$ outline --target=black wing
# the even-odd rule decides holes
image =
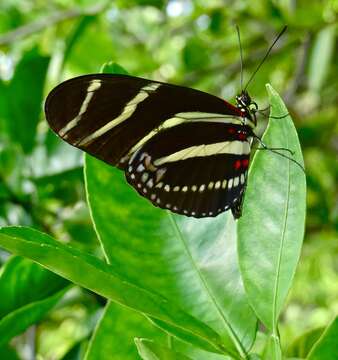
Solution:
[[[243,126],[226,124],[187,123],[175,126],[158,133],[150,139],[138,150],[134,153],[129,162],[126,171],[126,177],[129,183],[135,187],[140,194],[150,199],[154,205],[169,209],[174,212],[189,216],[200,217],[215,216],[241,202],[241,198],[246,181],[250,151],[250,142],[246,139],[238,139],[237,133],[228,133],[236,129],[243,134]]]
[[[51,128],[63,139],[69,143],[110,164],[125,170],[127,179],[137,190],[140,194],[148,198],[157,206],[170,209],[175,212],[195,217],[214,216],[238,203],[244,188],[250,149],[249,135],[251,131],[249,127],[242,125],[241,114],[237,108],[219,98],[197,90],[124,75],[94,74],[71,79],[57,86],[48,96],[45,107],[46,117]]]

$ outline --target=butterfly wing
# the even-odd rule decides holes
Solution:
[[[154,205],[164,208],[168,208],[175,212],[196,217],[213,216],[237,204],[243,192],[250,150],[249,127],[243,125],[239,109],[219,98],[197,90],[125,75],[95,74],[78,77],[67,81],[58,86],[48,95],[45,106],[46,118],[51,128],[65,141],[110,164],[125,170],[128,182],[143,196],[147,197]]]
[[[132,155],[126,169],[126,179],[143,196],[147,197],[156,206],[168,209],[177,213],[195,217],[215,216],[240,202],[246,181],[250,152],[250,139],[244,136],[243,126],[239,125],[216,123],[209,123],[198,122],[194,123],[185,123],[165,129],[157,133]],[[237,134],[241,134],[240,139]]]
[[[191,112],[215,113],[232,115],[238,113],[238,109],[219,98],[203,92],[179,86],[157,82],[127,75],[94,74],[77,77],[64,82],[59,85],[48,95],[45,106],[46,118],[51,128],[65,141],[112,165],[124,168],[132,148],[152,131],[157,131],[164,122],[177,114]]]

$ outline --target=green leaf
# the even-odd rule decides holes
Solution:
[[[121,74],[128,75],[128,73],[123,67],[116,63],[112,61],[105,63],[102,67],[100,71],[102,73],[117,74]]]
[[[96,19],[97,21],[97,15],[85,15],[79,19],[72,32],[67,38],[65,42],[65,49],[61,68],[63,67],[65,63],[67,63],[69,57],[77,43],[89,25],[91,25]]]
[[[193,345],[189,342],[182,341],[177,338],[173,337],[169,337],[165,343],[170,344],[170,348],[175,349],[175,351],[179,352],[195,360],[232,360],[235,358],[231,356],[223,354],[219,354],[212,352],[208,352],[200,348]]]
[[[172,335],[178,339],[182,342],[182,341],[189,344],[194,346],[195,348],[199,348],[205,350],[209,354],[215,352],[215,349],[211,348],[205,341],[204,339],[198,338],[191,333],[187,331],[181,327],[172,325],[160,320],[156,319],[152,317],[148,317],[149,321],[169,335],[172,336]],[[221,344],[222,351],[224,349],[221,353],[231,351],[231,348],[226,348]],[[237,354],[234,354],[234,357],[237,358]]]
[[[96,258],[83,252],[58,242],[48,235],[30,228],[20,227],[5,227],[0,229],[0,245],[7,250],[28,257],[63,277],[100,295],[145,314],[180,327],[205,342],[207,346],[215,351],[221,351],[222,347],[221,340],[217,333],[200,321],[185,312],[165,298],[155,293],[131,284],[126,277],[118,276],[113,268]]]
[[[0,341],[0,346],[9,341],[12,337],[17,336],[33,324],[41,320],[47,314],[62,297],[65,291],[64,289],[68,282],[29,260],[18,257],[11,257],[3,267],[0,276]]]
[[[282,352],[281,347],[280,340],[278,335],[273,334],[267,338],[267,342],[262,355],[263,360],[272,360],[270,359],[277,360],[282,360]]]
[[[238,223],[238,246],[240,267],[249,300],[257,315],[264,324],[273,334],[273,338],[277,337],[277,323],[294,275],[299,258],[304,233],[306,185],[304,172],[297,164],[274,153],[267,151],[257,151],[251,166],[242,217]],[[280,147],[287,148],[295,152],[294,157],[283,151],[301,164],[304,164],[296,131],[286,108],[282,101],[272,87],[267,85],[271,107],[271,114],[268,127],[263,137],[263,142],[271,147]]]
[[[242,286],[237,263],[233,254],[235,250],[235,223],[229,221],[229,235],[224,237],[224,223],[219,221],[210,222],[207,228],[199,221],[185,219],[179,228],[177,224],[182,218],[169,216],[155,208],[137,195],[126,183],[121,173],[101,162],[87,156],[85,162],[85,173],[88,201],[95,226],[104,251],[109,262],[115,267],[115,271],[127,276],[136,284],[156,291],[173,300],[188,311],[195,307],[197,318],[201,316],[200,305],[192,295],[190,301],[186,301],[188,295],[200,290],[204,291],[203,302],[208,303],[208,312],[204,311],[202,319],[211,317],[212,312],[216,312],[215,316],[219,318],[216,330],[223,335],[223,342],[227,351],[231,353],[244,353],[252,344],[255,336],[256,320],[246,301]],[[205,343],[181,327],[150,317],[151,321],[162,329],[202,348],[210,350]],[[219,260],[209,267],[205,264],[207,271],[198,268],[208,257],[212,258],[213,253],[217,253],[219,245],[227,249]],[[101,72],[129,74],[120,65],[110,62],[102,67]],[[198,238],[205,243],[209,234],[213,236],[215,246],[210,246],[210,252],[198,250]],[[195,280],[189,290],[185,282],[191,271],[195,274]],[[188,265],[187,270],[172,276],[168,276],[176,266],[183,268]],[[175,284],[178,281],[185,285],[183,292],[175,290]],[[178,249],[184,253],[179,265],[175,259]],[[160,246],[165,246],[161,262],[159,256]],[[138,259],[138,253],[144,254],[140,262],[135,263],[134,259]],[[127,214],[121,217],[121,205],[123,205]],[[147,258],[149,271],[145,271],[145,258]],[[115,184],[115,191],[111,192],[111,184]],[[229,275],[224,280],[220,273]],[[116,238],[115,242],[111,242],[112,234]],[[150,236],[156,241],[149,243]],[[133,247],[126,246],[133,242]],[[242,313],[246,313],[245,321]],[[196,230],[193,234],[191,227]],[[156,276],[152,275],[155,269]],[[145,275],[140,277],[140,272]]]
[[[309,69],[309,88],[315,91],[320,91],[321,88],[327,77],[331,63],[333,57],[335,44],[336,34],[336,24],[331,24],[320,31],[316,37],[310,58]]]
[[[11,339],[16,336],[20,334],[30,326],[35,323],[41,320],[60,300],[64,295],[66,291],[64,289],[53,295],[42,300],[36,301],[22,307],[10,313],[1,319],[0,324],[0,346],[4,345]]]
[[[12,347],[7,344],[5,345],[0,347],[0,352],[2,359],[9,360],[20,360],[20,359],[16,352]]]
[[[248,360],[261,360],[261,356],[257,354],[253,353],[252,353],[250,354],[249,355]]]
[[[166,3],[164,0],[118,0],[119,5],[122,7],[131,8],[129,7],[138,6],[142,6],[146,7],[147,6],[151,6],[156,7],[160,9],[163,8]]]
[[[154,339],[154,338],[159,339],[165,337],[141,315],[136,312],[113,303],[106,304],[105,310],[90,342],[86,355],[85,360],[105,359],[111,357],[115,360],[133,360],[138,359],[137,351],[133,343],[134,336],[145,336]]]
[[[192,70],[201,69],[207,67],[209,60],[209,55],[208,46],[202,42],[202,40],[196,37],[192,37],[194,38],[189,39],[186,44],[183,50],[183,61],[187,70],[192,71]]]
[[[35,143],[37,126],[42,107],[43,91],[46,74],[50,58],[42,55],[35,48],[25,54],[16,67],[14,75],[7,89],[8,93],[8,98],[7,129],[12,141],[20,144],[25,153],[29,153],[33,148]]]
[[[48,177],[59,176],[58,186],[59,184],[64,182],[64,173],[77,169],[82,169],[83,164],[82,161],[82,153],[79,149],[71,148],[67,143],[63,142],[50,130],[46,134],[43,145],[38,146],[30,157],[30,161],[32,172],[37,181],[44,177]],[[79,178],[82,183],[82,176]],[[82,171],[80,171],[81,175],[82,175]]]
[[[14,256],[8,260],[2,269],[0,276],[0,296],[1,300],[0,305],[0,318],[1,318],[13,311],[33,302],[39,301],[51,296],[65,287],[69,283],[62,278],[34,263],[27,259],[15,256]]]
[[[70,349],[62,358],[62,360],[80,360],[84,359],[84,356],[88,345],[88,341],[86,340],[82,340],[84,341],[79,342]]]
[[[192,359],[184,355],[166,347],[160,346],[150,340],[146,339],[136,338],[135,341],[139,354],[143,360],[190,360]]]
[[[9,113],[9,109],[8,102],[9,102],[8,97],[8,87],[4,82],[0,80],[0,95],[1,93],[0,100],[0,131],[1,137],[0,141],[2,138],[7,131],[8,130],[6,125],[9,118],[8,111]]]
[[[315,0],[301,0],[297,2],[297,6],[293,7],[292,1],[290,7],[290,16],[286,17],[287,23],[293,28],[295,27],[299,29],[305,28],[310,29],[315,29],[322,26],[325,15],[324,16],[325,8],[325,3],[322,3]]]
[[[306,360],[334,360],[338,359],[338,345],[337,341],[338,337],[338,318],[337,316],[329,326],[328,326],[310,352]]]
[[[313,329],[303,334],[294,340],[287,350],[287,356],[289,357],[294,356],[292,357],[304,358],[306,357],[310,350],[321,335],[325,329],[322,327],[314,329]]]
[[[0,148],[0,176],[1,178],[0,185],[3,189],[4,199],[9,199],[14,195],[21,199],[25,197],[23,184],[26,179],[23,173],[28,168],[27,164],[27,160],[24,155],[20,146],[8,140],[2,141]],[[3,200],[3,205],[5,202]]]
[[[94,22],[87,24],[85,28],[81,29],[81,35],[70,51],[67,55],[67,61],[65,70],[71,69],[72,72],[81,73],[90,73],[97,72],[98,68],[98,64],[101,64],[115,56],[116,50],[112,41],[109,29],[109,22],[102,16],[98,16]]]
[[[102,307],[97,308],[97,303],[93,302],[93,297],[86,291],[81,290],[77,287],[73,287],[52,314],[47,322],[38,325],[37,350],[38,356],[42,359],[83,360],[88,346],[88,338],[92,335],[96,325],[102,313]]]
[[[222,215],[214,219],[190,219],[185,217],[169,215],[164,211],[156,208],[138,194],[126,183],[122,172],[87,155],[85,162],[87,196],[96,230],[107,258],[115,271],[128,277],[133,283],[160,293],[175,302],[181,307],[213,328],[222,336],[225,348],[232,353],[243,352],[249,349],[254,339],[256,327],[256,319],[247,303],[238,268],[236,252],[236,235],[235,224],[231,216]],[[161,324],[155,319],[155,323],[187,341],[193,342],[191,335],[174,328],[174,324]],[[202,346],[195,341],[195,346]]]
[[[211,16],[209,27],[210,31],[214,33],[215,35],[220,34],[222,34],[222,30],[224,30],[223,25],[224,27],[224,22],[225,18],[224,13],[221,8],[216,8],[216,9],[212,11]]]

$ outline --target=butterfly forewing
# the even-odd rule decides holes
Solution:
[[[150,81],[136,78],[132,81],[122,76],[108,76],[102,75],[89,75],[69,80],[56,87],[49,95],[46,101],[46,117],[52,129],[62,138],[69,143],[80,148],[93,155],[113,165],[117,165],[120,158],[139,137],[135,132],[130,132],[128,136],[122,136],[128,126],[121,115],[125,109],[124,118],[131,114],[133,100]]]
[[[225,114],[233,115],[238,110],[230,104],[228,109],[223,100],[211,95],[195,90],[134,77],[123,75],[97,74],[93,75],[87,75],[66,81],[54,89],[49,95],[46,101],[46,117],[52,129],[66,141],[111,164],[124,167],[120,161],[136,143],[145,137],[148,133],[157,129],[166,120],[179,113],[192,112],[201,112]]]
[[[128,182],[143,196],[149,199],[154,205],[187,215],[196,217],[213,216],[238,204],[243,193],[250,153],[250,128],[243,125],[242,114],[239,109],[219,98],[197,90],[124,75],[94,74],[71,79],[57,86],[47,97],[45,109],[47,119],[52,129],[63,139],[69,143],[110,164],[125,170]]]

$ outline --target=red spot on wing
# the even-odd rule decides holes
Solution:
[[[234,164],[234,167],[237,171],[241,166],[241,160],[236,160]]]
[[[236,128],[230,127],[228,130],[228,131],[230,134],[234,134],[236,130],[234,129]]]
[[[243,159],[241,162],[242,166],[245,168],[247,168],[249,164],[249,160],[247,159]]]
[[[247,136],[246,132],[239,132],[238,137],[239,140],[246,140]]]

